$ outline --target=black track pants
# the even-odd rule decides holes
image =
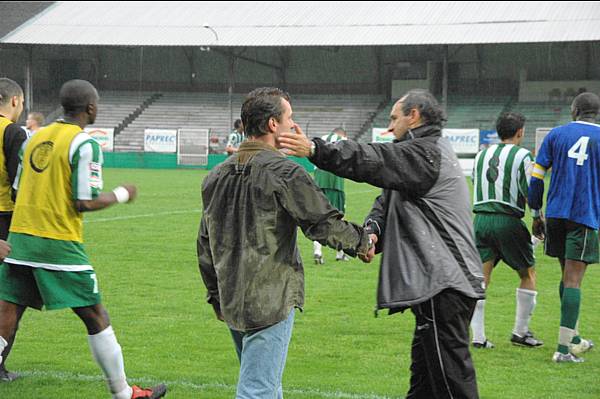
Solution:
[[[410,388],[406,399],[474,399],[479,398],[475,371],[469,350],[469,325],[476,303],[476,299],[469,298],[453,290],[445,290],[428,300],[411,308],[416,317],[416,325],[412,347],[412,356]]]

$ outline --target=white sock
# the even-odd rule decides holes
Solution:
[[[315,241],[313,243],[313,254],[317,256],[322,256],[322,246],[319,242]]]
[[[516,290],[516,310],[515,323],[513,331],[513,334],[523,337],[529,330],[529,323],[536,305],[536,300],[537,292],[535,291],[518,288]]]
[[[569,347],[573,338],[575,334],[575,330],[560,326],[559,331],[559,345],[566,346],[564,347]]]
[[[486,340],[484,319],[485,317],[485,300],[478,300],[475,309],[471,322],[472,335],[472,342],[484,343]]]
[[[336,259],[343,259],[345,254],[343,250],[338,250],[340,251],[337,251],[336,255]]]
[[[2,353],[8,344],[8,343],[1,335],[0,338],[0,364],[1,364],[3,359],[2,354]]]
[[[126,376],[124,370],[124,363],[121,349],[111,325],[104,330],[97,334],[88,336],[88,341],[94,358],[103,371],[109,387],[114,399],[131,399],[132,391],[126,380]]]

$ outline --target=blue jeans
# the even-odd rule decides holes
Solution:
[[[267,328],[258,331],[248,332],[235,331],[230,329],[240,363],[240,373],[237,388],[236,399],[283,399],[282,384],[282,378],[293,327],[295,310],[292,309],[287,319]]]

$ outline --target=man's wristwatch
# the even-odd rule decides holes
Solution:
[[[311,141],[310,149],[309,153],[309,157],[310,157],[314,156],[316,148],[316,145],[314,141]]]

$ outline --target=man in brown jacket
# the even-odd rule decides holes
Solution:
[[[343,215],[331,205],[310,176],[301,166],[285,157],[278,149],[277,139],[281,133],[295,130],[301,134],[301,130],[293,121],[289,95],[281,90],[272,88],[259,88],[250,93],[242,106],[242,119],[247,139],[233,156],[210,172],[202,185],[203,213],[197,244],[200,271],[208,292],[208,302],[212,304],[218,318],[226,322],[230,329],[241,365],[236,398],[241,399],[283,398],[281,381],[293,325],[295,307],[301,309],[304,302],[304,279],[302,263],[297,246],[297,226],[311,240],[317,240],[336,249],[343,249],[351,255],[366,254],[369,240],[362,227],[342,220]]]

